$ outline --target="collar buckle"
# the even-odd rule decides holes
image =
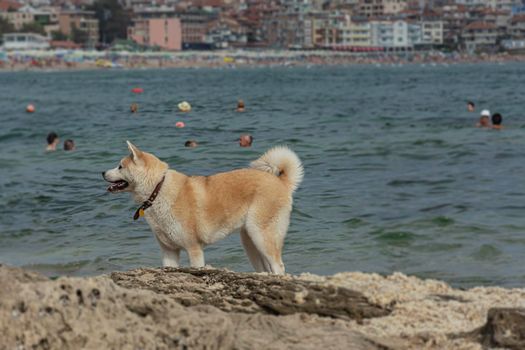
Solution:
[[[165,179],[166,175],[164,175],[160,182],[157,184],[154,190],[148,199],[142,203],[142,204],[136,211],[133,217],[134,221],[141,217],[140,216],[144,215],[144,211],[153,205],[153,203],[158,195],[159,192]]]

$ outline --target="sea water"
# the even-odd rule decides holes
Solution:
[[[29,268],[51,275],[90,275],[138,267],[161,265],[160,250],[145,220],[132,221],[136,206],[128,193],[108,194],[100,172],[115,167],[127,152],[126,139],[169,163],[170,167],[186,174],[203,175],[244,167],[270,147],[284,144],[292,148],[305,164],[305,179],[294,196],[294,208],[283,254],[287,272],[328,274],[355,270],[385,274],[399,271],[424,277],[442,279],[456,286],[488,285],[523,286],[525,282],[525,137],[523,64],[464,64],[444,66],[384,66],[238,68],[216,69],[116,70],[50,72],[0,72],[0,262]],[[207,264],[244,272],[252,269],[236,234],[204,249]],[[500,131],[474,128],[481,109],[502,113],[505,129]],[[62,142],[71,137],[78,147],[75,152],[44,152],[46,135],[54,130]],[[236,139],[243,133],[252,133],[255,142],[251,148],[240,148]],[[178,113],[177,104],[185,99],[193,105],[191,113]],[[466,100],[474,100],[478,109],[473,114],[466,111]],[[246,112],[235,113],[237,99],[245,100]],[[191,138],[199,142],[198,148],[184,148],[184,143]],[[32,102],[37,112],[28,115],[24,107]],[[129,110],[131,103],[139,104],[139,112],[133,115]],[[130,92],[133,87],[145,89],[141,95]],[[184,121],[186,128],[175,128],[176,121]]]

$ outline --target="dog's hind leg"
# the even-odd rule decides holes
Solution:
[[[247,255],[252,265],[257,272],[265,272],[265,267],[262,258],[259,252],[251,239],[248,234],[246,229],[243,227],[240,232],[241,241],[243,245]]]
[[[264,271],[276,274],[285,274],[285,268],[281,258],[282,242],[279,233],[274,230],[269,228],[263,229],[255,225],[249,225],[247,228],[248,235],[258,252],[259,257],[262,262],[264,267]]]

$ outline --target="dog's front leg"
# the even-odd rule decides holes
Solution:
[[[163,267],[177,267],[179,266],[180,254],[180,249],[171,250],[167,250],[162,248],[162,259]]]
[[[188,249],[187,248],[188,257],[189,255],[190,265],[192,267],[204,267],[205,264],[203,251],[201,246],[194,246]]]

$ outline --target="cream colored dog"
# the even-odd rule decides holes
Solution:
[[[118,167],[104,172],[103,176],[106,181],[112,182],[107,191],[114,192],[128,191],[132,193],[136,202],[144,204],[136,211],[135,218],[144,215],[156,237],[162,252],[164,266],[178,266],[181,248],[186,250],[192,267],[201,267],[205,265],[203,247],[221,239],[239,228],[242,243],[255,270],[283,274],[285,269],[281,256],[284,239],[288,228],[293,199],[292,195],[303,178],[303,167],[297,155],[287,147],[275,147],[251,164],[250,168],[235,170],[210,176],[188,176],[170,169],[167,164],[151,154],[141,151],[128,141],[130,155],[122,159]]]

